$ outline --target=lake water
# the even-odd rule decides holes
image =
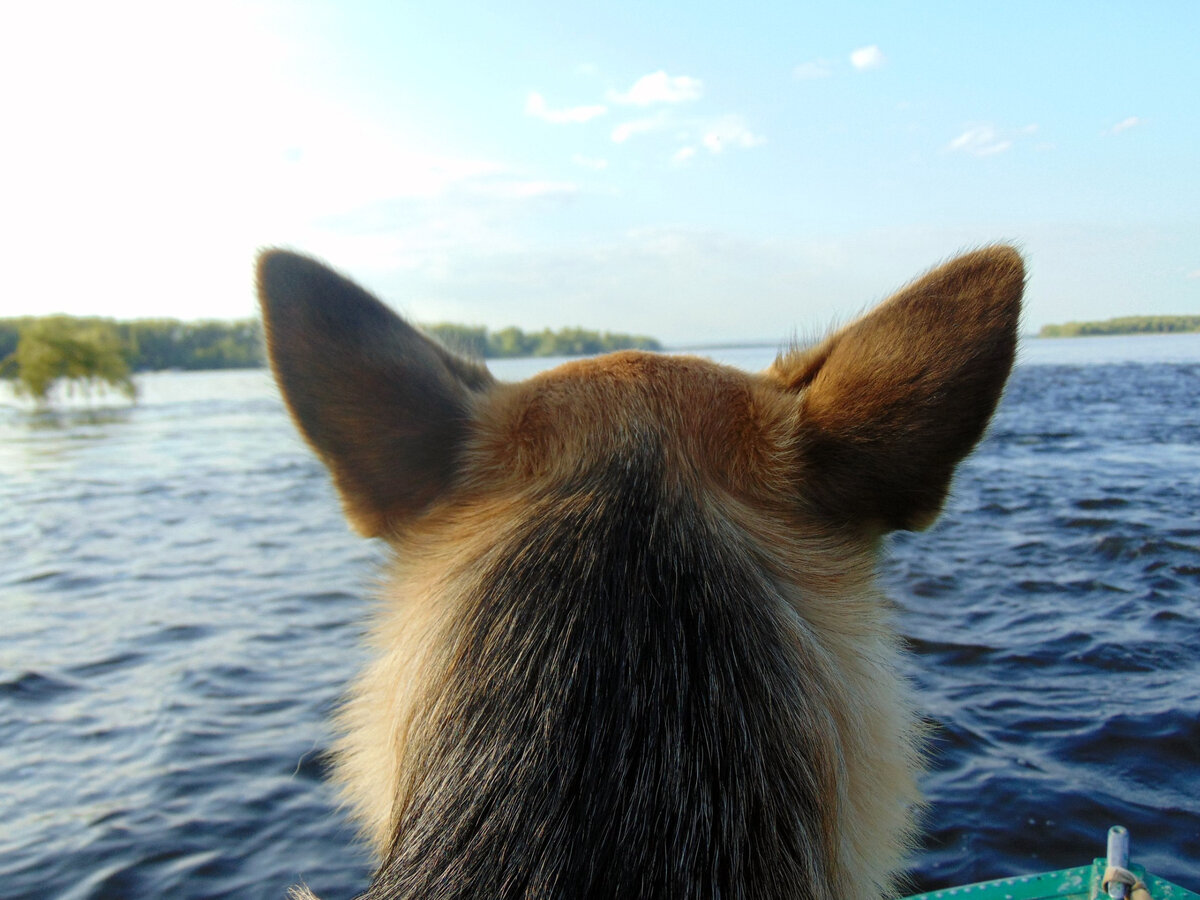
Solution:
[[[281,898],[287,886],[303,878],[327,900],[350,897],[365,888],[369,868],[322,777],[327,715],[362,658],[357,635],[382,552],[347,531],[324,471],[296,437],[265,372],[147,374],[137,408],[74,407],[56,415],[32,415],[0,393],[0,898]],[[1200,882],[1200,335],[1027,341],[991,433],[960,473],[947,513],[929,533],[896,535],[882,575],[897,603],[923,711],[935,725],[926,844],[913,862],[915,883],[925,888],[1090,863],[1112,822],[1131,827],[1135,862],[1195,890]],[[761,369],[772,351],[736,347],[710,353],[725,362]],[[553,360],[496,362],[500,378],[520,378]]]

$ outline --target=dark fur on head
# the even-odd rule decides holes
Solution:
[[[924,528],[942,508],[953,470],[987,426],[1012,362],[1024,272],[1014,250],[996,246],[950,262],[810,350],[787,353],[759,377],[697,359],[628,352],[571,363],[520,384],[504,384],[420,334],[359,288],[309,259],[275,250],[260,259],[259,285],[273,367],[298,426],[333,473],[352,523],[395,548],[394,573],[374,628],[375,659],[352,689],[337,750],[338,775],[381,862],[366,898],[878,898],[890,891],[910,832],[918,757],[915,717],[895,668],[896,642],[872,575],[880,535],[894,528]]]

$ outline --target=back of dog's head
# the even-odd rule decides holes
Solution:
[[[1011,367],[1024,276],[1018,254],[999,246],[969,254],[936,270],[815,347],[784,353],[764,374],[752,375],[695,358],[628,352],[572,362],[518,384],[506,384],[422,335],[361,289],[308,258],[273,250],[260,259],[259,284],[273,369],[299,428],[330,469],[354,527],[395,547],[395,570],[375,627],[377,657],[350,694],[338,751],[339,777],[382,861],[368,897],[878,897],[888,889],[909,835],[917,762],[915,718],[894,669],[895,643],[872,578],[878,538],[893,528],[925,528],[941,510],[955,466],[981,436]]]

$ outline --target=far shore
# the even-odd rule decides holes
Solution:
[[[1119,317],[1100,321],[1069,322],[1062,324],[1046,324],[1038,331],[1038,337],[1071,337],[1193,333],[1200,332],[1200,315],[1144,315]]]

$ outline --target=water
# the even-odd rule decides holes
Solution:
[[[369,869],[322,778],[327,716],[363,656],[356,642],[381,551],[347,531],[324,472],[295,435],[264,372],[149,374],[137,408],[95,407],[40,417],[0,404],[0,896],[7,898],[280,898],[288,885],[304,878],[327,900],[349,897],[365,887]],[[1194,889],[1200,887],[1200,418],[1200,335],[1028,341],[990,436],[962,470],[944,518],[927,534],[895,536],[883,573],[914,654],[908,667],[934,731],[926,844],[915,861],[914,882],[926,888],[1090,862],[1112,822],[1132,828],[1134,861]],[[760,348],[713,351],[723,361],[759,369],[772,354]],[[545,361],[503,361],[494,367],[501,378],[524,377]]]

